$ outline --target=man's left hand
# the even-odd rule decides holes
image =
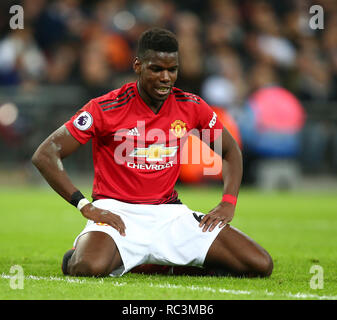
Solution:
[[[224,225],[228,223],[232,220],[234,215],[235,207],[233,204],[226,202],[222,202],[219,204],[207,214],[203,217],[198,227],[202,227],[204,229],[201,231],[205,232],[208,230],[209,232],[213,231],[216,226],[219,225],[219,228],[223,227]]]

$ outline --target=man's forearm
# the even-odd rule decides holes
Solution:
[[[71,195],[78,190],[73,184],[70,179],[63,166],[62,161],[59,156],[54,153],[48,152],[48,146],[45,150],[37,150],[32,159],[32,163],[33,163],[50,186],[60,195],[67,201],[70,203]]]
[[[38,148],[35,152],[32,158],[32,162],[37,168],[48,183],[52,188],[66,200],[70,202],[71,196],[77,189],[73,184],[63,166],[62,159],[69,155],[79,148],[80,143],[71,136],[65,126],[62,126],[49,136]]]
[[[223,129],[221,136],[210,145],[215,152],[221,156],[222,160],[222,173],[223,181],[224,185],[223,194],[229,194],[237,197],[241,183],[243,171],[242,154],[239,146],[232,136],[229,133],[226,129]]]
[[[242,157],[240,148],[237,144],[233,144],[232,149],[227,150],[223,157],[222,164],[222,174],[223,178],[224,188],[223,194],[228,194],[233,195],[236,197],[238,196],[239,190],[241,184],[243,171]]]

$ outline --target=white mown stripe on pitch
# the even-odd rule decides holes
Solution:
[[[225,293],[237,295],[244,295],[261,294],[261,292],[256,291],[252,291],[234,290],[222,288],[216,289],[210,287],[190,286],[186,286],[170,284],[156,284],[150,283],[146,285],[153,288],[179,289],[182,289],[196,291],[201,291],[217,293]],[[337,300],[337,296],[330,296],[309,294],[297,292],[296,294],[292,293],[276,293],[266,290],[263,294],[270,296],[279,295],[284,296],[288,298],[313,299],[326,300]],[[31,275],[24,275],[25,279],[40,281],[54,281],[72,283],[90,283],[85,279],[72,278],[66,277],[62,278],[58,277],[43,277]],[[128,285],[132,286],[132,284],[125,282],[120,282],[112,282],[111,285],[118,287]],[[14,276],[1,273],[0,278],[7,279],[11,278]],[[99,283],[104,283],[104,278],[99,279]]]

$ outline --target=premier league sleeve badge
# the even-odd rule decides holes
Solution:
[[[93,118],[91,114],[87,111],[84,111],[77,116],[73,122],[74,126],[78,129],[82,131],[84,131],[90,128],[93,123]]]

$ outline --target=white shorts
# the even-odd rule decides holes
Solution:
[[[192,211],[186,205],[180,204],[170,204],[150,205],[134,204],[126,203],[111,199],[101,199],[93,202],[93,205],[99,208],[107,210],[119,215],[122,219],[126,227],[126,236],[121,236],[117,230],[110,226],[95,223],[89,219],[85,228],[74,241],[75,247],[79,237],[87,232],[96,231],[104,232],[112,237],[118,248],[123,262],[122,266],[111,273],[111,276],[120,276],[129,271],[138,265],[143,264],[182,265],[195,266],[202,267],[207,253],[211,245],[222,228],[217,227],[211,232],[207,231],[203,232],[199,225],[198,216],[203,213]]]

